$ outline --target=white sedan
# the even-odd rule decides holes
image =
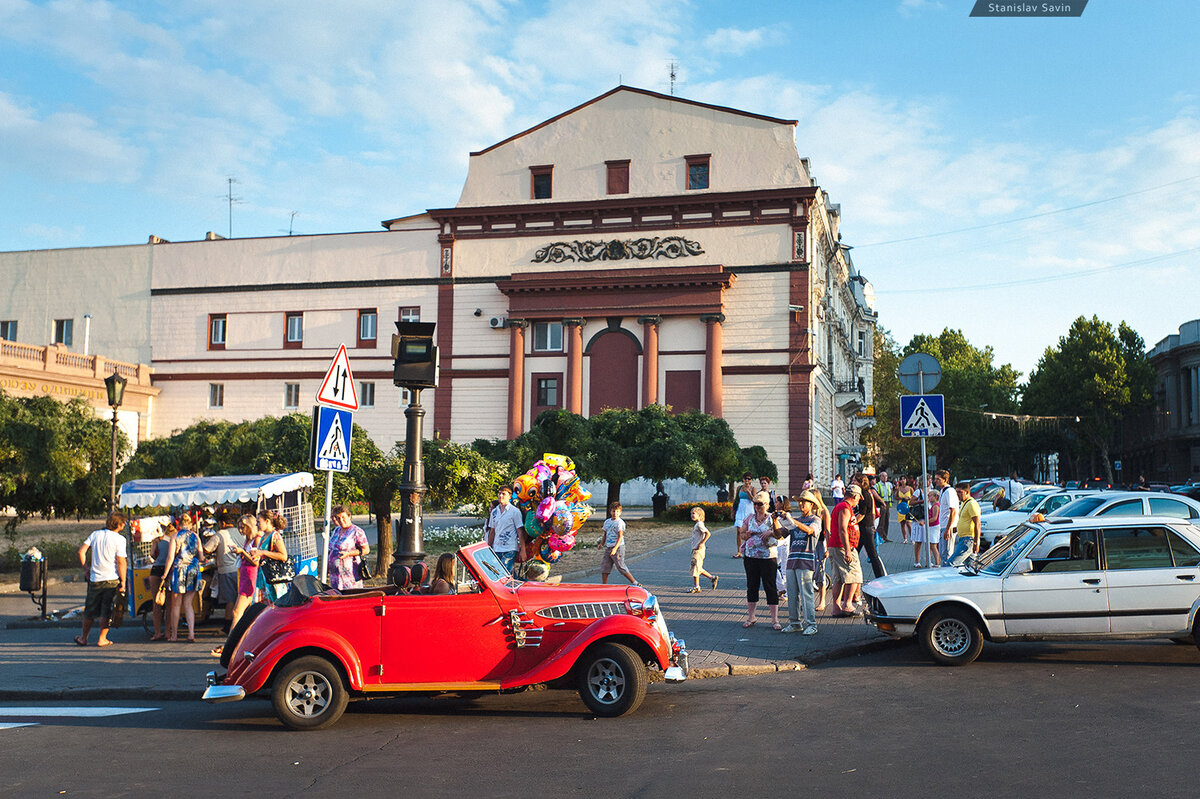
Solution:
[[[864,587],[867,621],[894,638],[916,637],[932,660],[944,665],[965,665],[978,657],[984,641],[1159,638],[1193,640],[1200,597],[1200,528],[1178,518],[1154,516],[1131,518],[1058,518],[1023,525],[967,566],[910,572],[875,579]]]
[[[1074,500],[1089,494],[1097,494],[1094,490],[1080,489],[1066,490],[1055,488],[1032,488],[1022,498],[1005,510],[986,512],[981,516],[981,538],[984,549],[991,546],[997,539],[1002,538],[1035,513],[1046,515]]]

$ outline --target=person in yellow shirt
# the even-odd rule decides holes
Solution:
[[[977,501],[969,495],[969,482],[960,482],[955,487],[960,503],[956,529],[957,540],[948,565],[957,566],[966,563],[969,558],[980,553],[981,510]]]

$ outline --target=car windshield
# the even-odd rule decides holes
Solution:
[[[1066,504],[1050,512],[1047,516],[1066,517],[1080,517],[1089,515],[1091,512],[1104,503],[1105,499],[1101,497],[1083,497]]]
[[[1020,525],[1011,533],[1000,540],[975,562],[979,571],[987,574],[998,575],[1006,569],[1013,561],[1038,534],[1037,529],[1024,525]]]
[[[488,547],[476,551],[475,560],[487,578],[491,580],[502,584],[514,579],[511,574],[498,558],[492,549]]]
[[[1010,506],[1007,510],[1021,512],[1033,512],[1041,502],[1051,494],[1045,493],[1036,493],[1034,494],[1028,494]]]

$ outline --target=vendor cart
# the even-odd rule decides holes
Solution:
[[[276,510],[289,522],[283,540],[296,574],[318,575],[320,563],[315,535],[313,514],[309,500],[314,478],[308,471],[282,475],[240,475],[166,479],[129,480],[120,487],[118,503],[122,509],[168,509],[173,513],[223,506],[236,506],[241,512],[254,514],[262,510]],[[149,590],[149,578],[153,559],[149,551],[154,537],[150,524],[131,525],[131,556],[128,560],[128,613],[141,616],[148,629],[154,599]],[[197,597],[198,618],[206,619],[212,607],[211,570],[206,570],[206,583]]]

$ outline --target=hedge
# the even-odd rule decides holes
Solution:
[[[698,507],[704,510],[706,522],[732,522],[732,503],[697,502],[693,503],[678,504],[667,508],[660,518],[667,521],[689,521],[692,508]]]

